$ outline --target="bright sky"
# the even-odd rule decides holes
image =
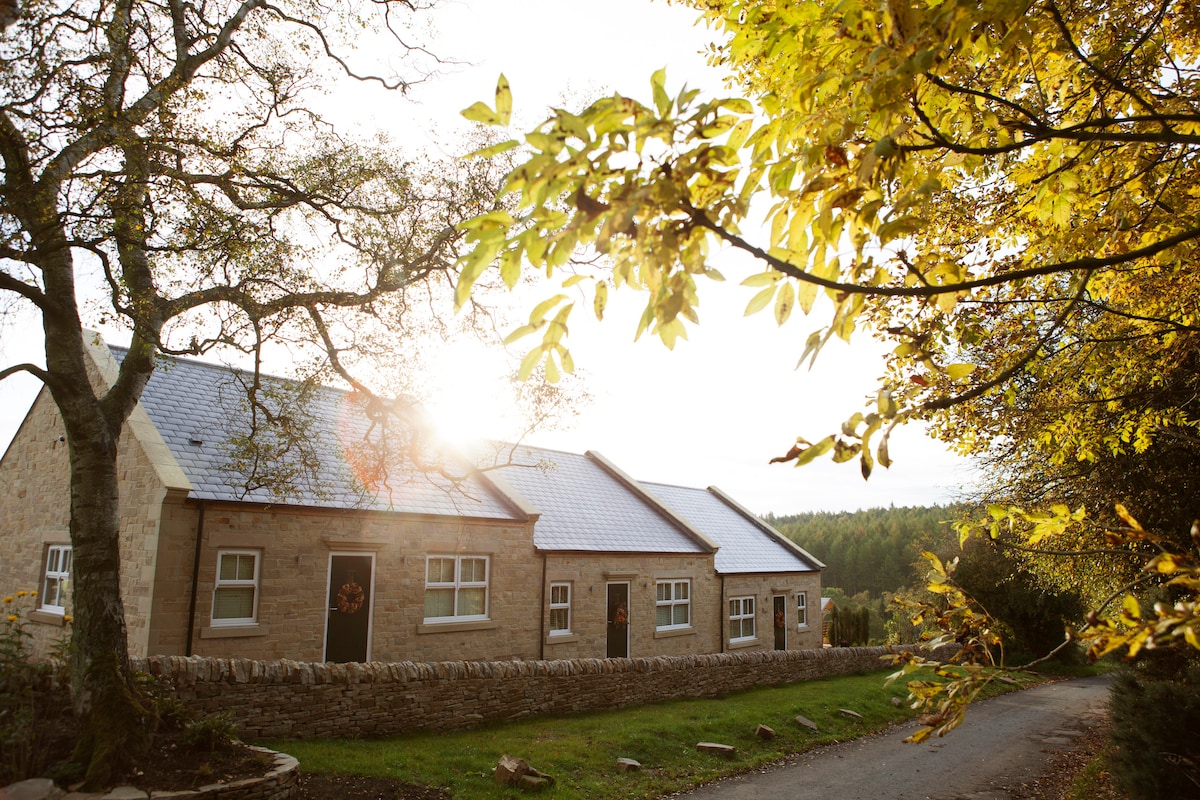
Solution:
[[[832,432],[875,391],[874,379],[882,372],[881,349],[865,338],[848,347],[836,342],[822,353],[813,371],[795,369],[805,340],[821,320],[795,317],[780,330],[767,314],[745,319],[741,314],[753,291],[730,284],[702,286],[701,326],[669,352],[655,339],[631,342],[643,298],[625,291],[613,295],[604,323],[598,325],[582,307],[575,313],[569,345],[592,398],[567,430],[534,433],[528,443],[576,452],[598,450],[636,478],[694,486],[717,485],[754,511],[783,513],[945,503],[971,478],[968,465],[913,429],[896,432],[890,445],[895,465],[864,482],[855,463],[834,466],[826,460],[800,469],[766,463],[786,451],[798,435],[814,441]],[[649,99],[649,74],[665,65],[671,94],[683,83],[717,93],[721,77],[706,66],[700,52],[709,36],[689,9],[646,0],[524,0],[518,5],[486,0],[446,2],[433,16],[435,52],[469,62],[414,90],[410,99],[338,97],[343,125],[385,129],[416,146],[457,153],[458,111],[479,99],[490,102],[498,74],[504,72],[513,86],[516,117],[525,128],[540,121],[546,105],[570,105],[605,88]],[[504,409],[493,401],[499,366],[476,346],[459,344],[440,357],[433,411],[447,420],[474,418],[470,432],[486,436],[505,435]],[[11,379],[0,383],[0,447],[6,446],[38,387],[32,380]],[[39,360],[40,327],[27,322],[0,330],[4,360]]]

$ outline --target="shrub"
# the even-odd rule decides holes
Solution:
[[[1178,655],[1145,653],[1136,666],[1117,675],[1111,694],[1112,740],[1116,747],[1111,762],[1112,771],[1130,800],[1147,800],[1200,798],[1200,663],[1184,661]]]
[[[183,739],[186,745],[199,749],[215,750],[220,747],[236,740],[236,725],[233,721],[232,712],[224,712],[210,715],[185,723]]]
[[[48,701],[44,688],[50,684],[59,667],[54,663],[37,663],[32,660],[31,636],[25,616],[36,601],[37,592],[19,591],[4,597],[0,621],[0,786],[39,775],[45,769],[50,748],[39,737],[42,726],[35,724],[40,715],[48,714],[53,704]]]

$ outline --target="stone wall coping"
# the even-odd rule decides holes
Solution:
[[[628,658],[586,658],[550,660],[320,663],[286,660],[270,661],[212,658],[200,656],[150,656],[130,659],[134,669],[185,687],[200,683],[338,685],[484,679],[561,677],[567,676],[684,671],[699,668],[728,667],[784,662],[816,661],[879,656],[882,669],[884,657],[907,650],[920,649],[919,645],[829,648],[784,651],[766,650],[687,655]]]

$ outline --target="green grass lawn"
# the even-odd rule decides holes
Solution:
[[[549,718],[543,717],[446,733],[417,733],[379,740],[271,740],[260,744],[296,756],[304,772],[383,776],[441,788],[456,798],[510,798],[524,796],[518,790],[501,787],[493,781],[492,771],[502,754],[524,758],[531,766],[554,777],[557,783],[551,794],[556,798],[654,798],[770,763],[816,746],[875,732],[915,714],[902,703],[898,708],[891,700],[907,696],[901,683],[883,688],[886,671],[741,692],[716,699],[681,700],[654,706]],[[695,745],[703,740],[736,746],[735,759],[698,753]],[[618,757],[634,758],[644,766],[641,772],[619,774],[614,763]],[[760,723],[775,729],[777,738],[763,741],[754,734]],[[818,724],[816,733],[794,721],[801,714]],[[846,708],[862,714],[862,720],[839,713]]]

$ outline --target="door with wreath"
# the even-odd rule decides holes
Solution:
[[[371,616],[370,602],[374,562],[373,554],[331,554],[330,559],[325,658],[329,662],[364,662],[368,660]]]

